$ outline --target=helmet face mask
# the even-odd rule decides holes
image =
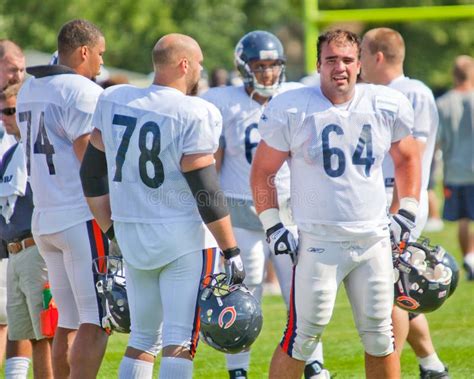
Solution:
[[[210,281],[200,292],[199,297],[200,319],[200,336],[205,343],[219,351],[234,354],[248,348],[257,338],[261,330],[263,321],[260,304],[257,301],[244,285],[234,285],[230,287],[225,284],[226,274],[218,274],[210,277]]]
[[[235,65],[242,76],[246,88],[250,88],[261,96],[266,97],[271,97],[278,89],[285,78],[285,64],[286,60],[282,44],[276,36],[268,32],[258,30],[249,33],[242,37],[235,47]],[[257,70],[252,70],[252,62],[257,61],[266,61],[274,66],[279,65],[279,71],[273,70],[275,77],[272,84],[268,85],[259,82],[257,76],[261,76],[261,72]]]
[[[448,299],[455,291],[459,282],[459,267],[454,257],[441,246],[440,245],[430,246],[430,239],[425,238],[420,241],[420,243],[430,249],[430,253],[433,258],[438,262],[451,269],[452,275],[449,294]]]
[[[101,326],[106,330],[116,331],[122,333],[130,333],[130,318],[128,301],[126,289],[126,283],[124,273],[123,261],[121,257],[107,256],[93,259],[93,270],[97,279],[96,284],[96,290],[99,296],[104,316],[101,321]]]
[[[416,313],[425,313],[434,311],[442,305],[449,295],[452,278],[452,273],[451,269],[443,264],[436,256],[433,249],[427,245],[414,242],[409,242],[406,249],[394,262],[395,270],[395,304],[405,310]]]

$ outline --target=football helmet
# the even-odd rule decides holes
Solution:
[[[116,331],[122,333],[130,333],[130,320],[129,307],[126,289],[126,283],[122,258],[114,256],[106,256],[93,259],[93,267],[94,273],[97,279],[96,284],[96,290],[99,296],[103,312],[101,323],[102,328],[108,331]]]
[[[221,273],[204,278],[209,283],[201,289],[198,302],[200,310],[200,335],[205,343],[219,351],[232,354],[238,353],[247,348],[255,341],[261,331],[263,320],[260,304],[245,286],[242,284],[231,285],[230,288],[226,283],[226,275]]]
[[[271,33],[264,31],[257,30],[246,34],[238,42],[235,49],[235,64],[242,77],[246,87],[251,87],[260,95],[264,97],[270,97],[276,92],[285,78],[285,64],[286,60],[283,47],[279,39]],[[281,67],[279,75],[272,85],[266,86],[258,82],[253,71],[251,69],[250,62],[254,60],[275,60]]]
[[[419,242],[423,245],[430,249],[430,254],[440,263],[451,269],[452,275],[449,294],[448,298],[454,293],[457,287],[459,280],[459,267],[456,261],[452,255],[445,250],[442,246],[438,245],[432,246],[428,238],[422,238]]]
[[[429,246],[423,243],[409,242],[403,252],[394,260],[395,274],[395,304],[405,310],[415,313],[426,313],[431,312],[439,308],[447,298],[449,294],[452,277],[451,269],[440,262],[433,254]]]

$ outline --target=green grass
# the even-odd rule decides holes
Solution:
[[[438,311],[427,315],[431,329],[431,333],[438,355],[449,368],[452,379],[474,378],[474,282],[467,282],[461,270],[461,280],[456,292]],[[342,289],[338,297],[333,317],[323,337],[324,341],[325,365],[339,379],[364,377],[363,350],[354,326],[350,306]],[[277,296],[265,296],[263,302],[264,324],[262,332],[253,346],[250,370],[250,378],[267,378],[269,364],[273,351],[280,339],[286,323],[286,312],[282,299]],[[227,378],[224,356],[200,342],[195,360],[194,379],[214,379]],[[98,378],[117,378],[119,364],[127,343],[128,335],[114,334],[110,339],[105,357]],[[441,244],[456,257],[458,263],[462,262],[457,242],[456,223],[446,223],[444,231],[429,235],[433,243]],[[418,378],[418,365],[414,354],[407,344],[402,357],[402,378]],[[159,359],[155,365],[155,378],[159,369]],[[30,368],[30,379],[33,372]],[[0,377],[4,377],[1,371]]]
[[[474,282],[467,282],[464,277],[464,272],[461,272],[461,280],[456,292],[438,311],[427,315],[430,324],[432,337],[438,354],[445,364],[449,366],[452,379],[474,378]],[[332,320],[323,337],[324,341],[325,365],[337,379],[350,378],[364,378],[363,350],[353,323],[351,310],[343,290],[340,290]],[[273,351],[279,340],[285,327],[286,313],[283,302],[279,296],[265,296],[263,302],[264,324],[262,332],[252,349],[250,378],[267,378],[269,364]],[[224,356],[200,342],[194,364],[194,379],[202,379],[227,378]],[[125,348],[127,336],[116,334],[111,337],[106,355],[99,376],[101,378],[116,378],[120,360]],[[446,223],[445,229],[441,232],[429,235],[433,243],[441,244],[456,257],[458,262],[462,262],[457,242],[456,225],[452,223]],[[414,354],[407,344],[402,357],[402,378],[418,378],[418,365]],[[155,364],[155,373],[158,372],[159,364]]]

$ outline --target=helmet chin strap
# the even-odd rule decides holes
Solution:
[[[256,75],[252,73],[253,83],[253,89],[252,93],[255,92],[261,96],[266,97],[270,97],[274,95],[276,93],[280,86],[280,77],[277,79],[275,83],[269,86],[267,86],[260,84],[257,80],[255,76]]]

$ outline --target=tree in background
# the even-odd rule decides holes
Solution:
[[[11,38],[24,48],[53,52],[56,48],[56,34],[63,23],[74,18],[86,18],[100,26],[107,39],[106,65],[147,73],[152,70],[151,59],[148,52],[160,36],[172,32],[191,34],[202,46],[205,58],[204,65],[208,71],[218,67],[233,69],[233,52],[236,42],[247,32],[257,29],[269,30],[274,33],[283,41],[288,57],[287,72],[289,79],[296,80],[304,74],[302,10],[302,0],[132,0],[77,0],[73,2],[58,0],[33,1],[29,0],[1,0],[0,5],[0,37]],[[406,40],[408,53],[405,68],[407,75],[425,81],[436,90],[449,86],[451,65],[453,57],[460,54],[474,55],[474,20],[439,22],[420,22],[385,25],[356,25],[359,33],[376,26],[387,26],[399,30]],[[378,0],[319,0],[319,9],[367,8],[380,7],[414,6],[412,0],[386,0],[382,3]],[[419,0],[417,5],[443,5],[470,4],[473,0]],[[354,28],[353,23],[347,27]]]

